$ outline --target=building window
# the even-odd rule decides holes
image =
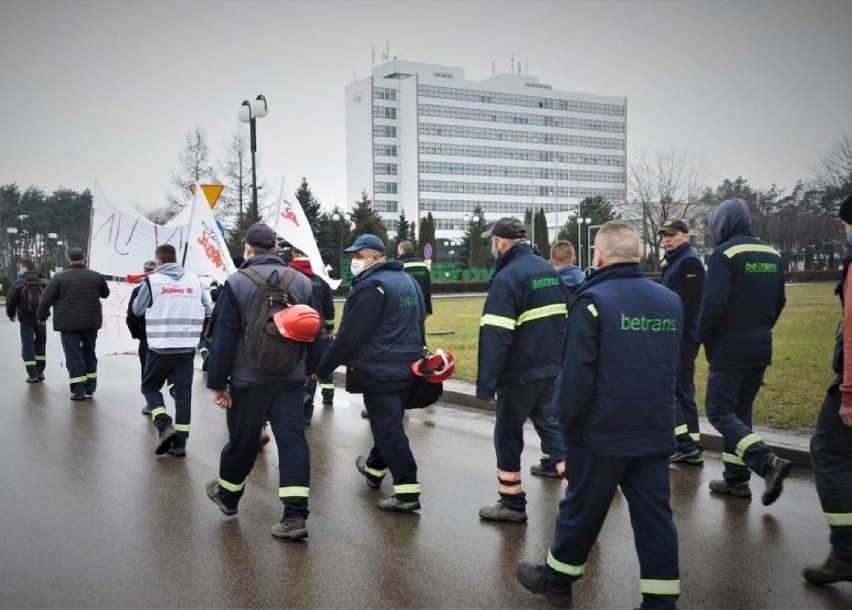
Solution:
[[[374,173],[382,175],[397,175],[397,164],[393,163],[374,163]]]
[[[396,126],[386,125],[382,125],[374,125],[373,130],[374,137],[384,137],[397,138],[397,130]]]
[[[396,108],[393,107],[376,105],[373,108],[373,116],[376,118],[392,119],[396,120]]]
[[[391,194],[397,194],[398,190],[398,184],[395,182],[375,181],[375,189],[376,193]]]

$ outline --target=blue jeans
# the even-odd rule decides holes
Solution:
[[[284,506],[284,517],[308,517],[308,496],[310,480],[310,459],[308,443],[305,438],[304,397],[303,386],[291,383],[274,383],[242,388],[231,388],[232,406],[225,412],[230,440],[221,451],[219,473],[222,498],[230,505],[236,505],[243,493],[246,479],[253,468],[258,452],[258,442],[264,422],[269,421],[278,450],[279,484],[279,497]]]
[[[97,370],[96,343],[98,330],[79,333],[60,331],[60,336],[69,376],[70,391],[77,396],[91,395],[95,392],[97,385]]]
[[[46,363],[46,325],[35,322],[20,321],[21,355],[24,362],[27,373],[30,378],[36,378],[43,375]]]
[[[565,448],[563,438],[556,422],[551,413],[551,405],[555,379],[548,378],[528,382],[522,385],[504,386],[496,388],[496,417],[494,435],[498,471],[517,473],[516,480],[504,480],[497,476],[501,487],[515,487],[516,493],[500,493],[502,503],[509,508],[520,510],[525,508],[526,499],[520,483],[521,455],[524,446],[523,433],[524,424],[529,417],[541,440],[541,452],[549,457],[554,464],[565,459]]]

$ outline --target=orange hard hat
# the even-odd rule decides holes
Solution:
[[[320,329],[320,318],[318,313],[308,305],[297,304],[285,308],[273,314],[273,321],[280,334],[285,338],[304,343],[311,343]]]
[[[412,371],[416,376],[424,378],[427,382],[437,384],[449,379],[454,371],[456,360],[452,352],[446,352],[439,349],[433,354],[428,354],[412,363]]]

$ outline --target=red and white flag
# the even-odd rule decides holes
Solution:
[[[187,250],[184,268],[202,276],[206,275],[211,277],[221,284],[236,270],[221,231],[204,194],[203,189],[197,188],[190,205]]]
[[[329,276],[307,218],[299,202],[294,195],[295,191],[286,187],[286,181],[282,180],[281,191],[277,205],[273,209],[273,216],[264,220],[279,236],[308,257],[314,274],[321,278],[334,290],[340,285],[341,281],[333,279]]]

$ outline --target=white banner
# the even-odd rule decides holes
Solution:
[[[287,188],[286,181],[282,180],[282,184],[278,204],[273,209],[273,216],[264,220],[283,239],[308,256],[313,273],[324,280],[334,291],[342,281],[333,279],[329,276],[310,226],[305,214],[292,189]]]
[[[128,206],[108,200],[99,185],[94,185],[88,263],[91,268],[105,275],[123,277],[130,273],[138,273],[142,271],[144,263],[154,258],[154,251],[161,244],[172,244],[180,252],[187,237],[187,226],[160,226],[149,220]]]

